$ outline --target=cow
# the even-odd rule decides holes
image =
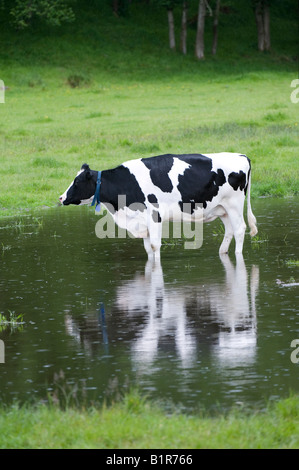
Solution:
[[[210,154],[182,154],[178,155],[168,154],[126,161],[115,168],[99,171],[91,170],[88,164],[83,164],[75,179],[59,199],[61,205],[73,204],[77,205],[101,203],[109,212],[118,226],[129,229],[133,236],[143,238],[148,258],[159,261],[162,235],[162,223],[166,221],[187,221],[210,222],[219,217],[224,225],[225,231],[223,240],[219,249],[219,254],[227,253],[233,236],[235,238],[235,254],[242,253],[246,226],[243,215],[245,197],[247,193],[247,216],[251,237],[257,233],[256,221],[251,208],[250,198],[251,176],[251,163],[247,155],[223,152]]]

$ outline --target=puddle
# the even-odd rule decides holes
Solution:
[[[254,243],[247,234],[242,257],[235,258],[234,253],[220,258],[217,252],[221,242],[220,223],[204,225],[204,246],[198,250],[184,250],[182,244],[163,246],[160,267],[147,263],[142,241],[129,239],[98,239],[95,235],[96,216],[91,208],[55,208],[25,217],[9,218],[0,221],[0,292],[1,298],[0,315],[22,315],[23,325],[2,325],[0,337],[5,347],[5,362],[0,364],[0,399],[8,404],[14,399],[25,401],[44,399],[55,389],[54,375],[62,371],[68,384],[83,384],[89,400],[100,402],[105,398],[116,397],[131,386],[138,386],[142,392],[190,411],[197,408],[229,407],[237,403],[263,406],[265,400],[286,397],[290,390],[299,391],[299,365],[291,361],[291,342],[299,336],[298,294],[298,219],[299,199],[261,199],[253,201],[253,209],[258,221],[259,235]]]

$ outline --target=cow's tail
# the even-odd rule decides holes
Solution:
[[[251,180],[251,168],[249,169],[248,178],[247,197],[247,216],[248,222],[250,229],[250,233],[251,237],[255,236],[257,234],[258,230],[256,224],[256,219],[252,211],[251,206],[250,198]]]

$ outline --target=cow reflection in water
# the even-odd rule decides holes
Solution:
[[[254,361],[256,348],[256,316],[255,301],[259,280],[259,271],[257,266],[252,265],[249,290],[247,272],[242,254],[237,255],[235,267],[227,255],[222,255],[221,259],[226,275],[224,283],[209,282],[199,286],[173,286],[165,285],[161,264],[147,263],[144,276],[137,275],[135,279],[120,286],[117,291],[116,308],[121,311],[125,311],[131,319],[142,312],[147,312],[146,324],[137,334],[132,344],[132,357],[140,372],[145,371],[155,360],[160,355],[177,355],[180,359],[183,367],[189,367],[199,358],[198,353],[210,348],[220,361],[221,366],[236,366],[240,364],[248,364]]]
[[[202,280],[201,284],[193,285],[180,283],[172,284],[165,284],[161,263],[147,262],[144,274],[136,274],[134,279],[124,282],[118,286],[115,300],[105,320],[104,312],[100,310],[97,318],[92,311],[79,321],[71,315],[66,315],[65,321],[67,332],[75,338],[89,354],[98,354],[98,350],[103,344],[106,353],[110,343],[116,344],[123,341],[131,347],[132,360],[139,372],[146,372],[157,358],[165,358],[169,360],[179,358],[182,368],[188,368],[198,361],[202,361],[207,354],[211,354],[219,367],[234,367],[240,365],[249,365],[254,362],[256,349],[256,315],[255,302],[259,281],[259,271],[257,266],[252,266],[249,285],[247,272],[242,254],[236,256],[236,265],[232,263],[228,255],[221,255],[220,259],[225,271],[225,281]]]

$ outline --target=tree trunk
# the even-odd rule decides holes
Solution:
[[[185,56],[187,53],[187,20],[188,6],[188,2],[184,0],[183,5],[182,15],[181,34],[181,51]]]
[[[270,30],[270,7],[268,3],[266,1],[266,3],[264,6],[264,47],[266,51],[269,51],[271,49]]]
[[[259,1],[258,1],[255,7],[255,15],[257,27],[258,41],[258,50],[260,51],[264,51],[264,36],[263,17],[262,4],[262,0],[261,0]]]
[[[258,0],[255,6],[255,15],[257,27],[258,41],[258,51],[269,51],[271,46],[270,35],[270,9],[269,4],[267,0]]]
[[[197,23],[197,32],[196,37],[195,52],[195,56],[200,60],[204,58],[204,30],[205,22],[206,4],[206,0],[199,0],[198,16]]]
[[[119,7],[118,0],[113,0],[113,12],[115,16],[118,16],[118,9]]]
[[[214,14],[213,23],[213,37],[212,54],[215,55],[217,51],[218,41],[218,30],[219,18],[220,6],[221,0],[217,0],[217,1]]]
[[[175,39],[174,20],[173,10],[169,9],[167,10],[168,16],[169,34],[169,45],[171,50],[175,50],[176,48]]]

